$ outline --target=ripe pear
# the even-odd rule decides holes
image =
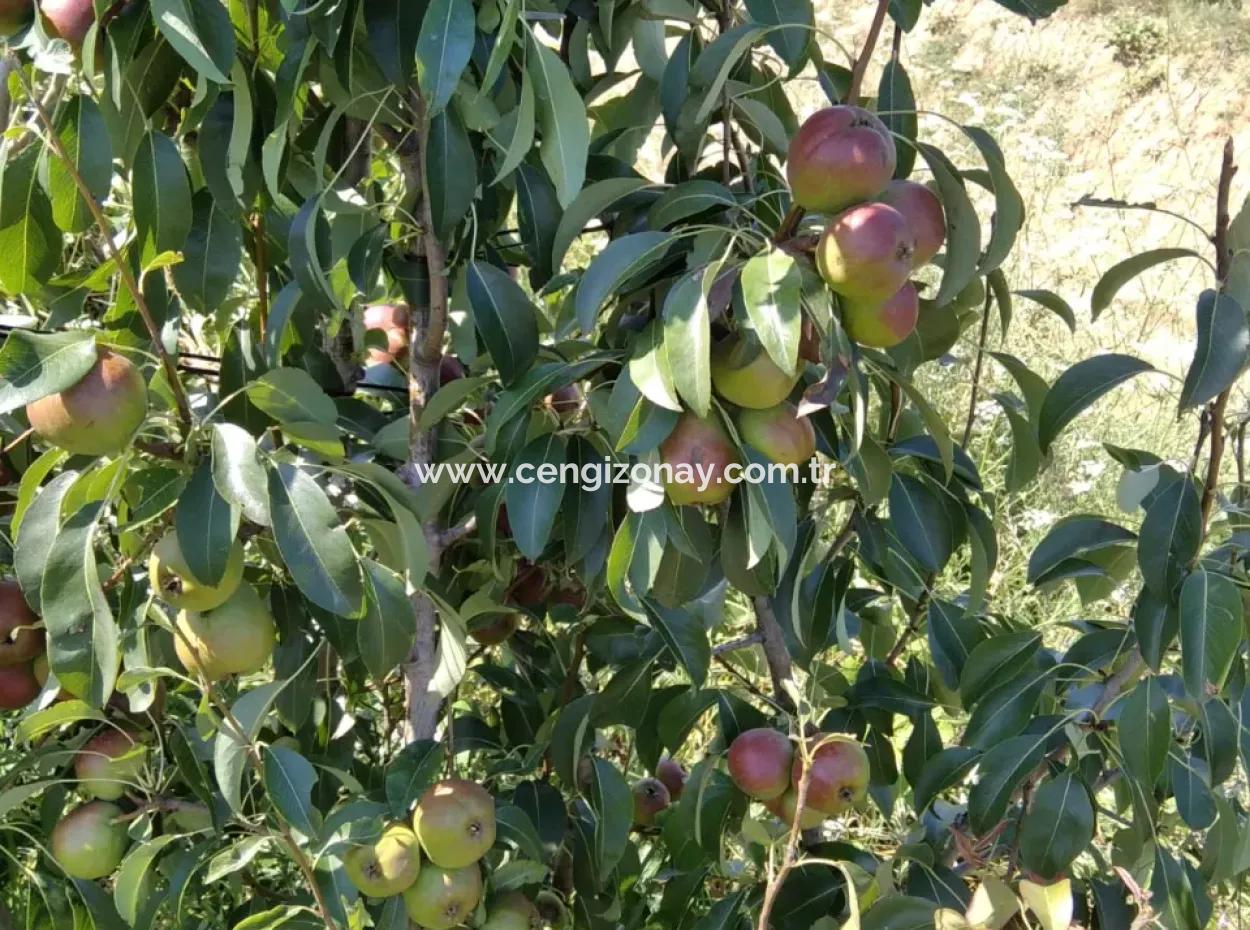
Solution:
[[[27,706],[38,696],[41,687],[33,672],[32,663],[28,662],[18,665],[0,666],[0,710],[15,710]]]
[[[175,647],[179,659],[189,672],[199,672],[206,680],[215,681],[232,674],[249,674],[262,668],[272,654],[276,640],[276,629],[272,615],[251,586],[243,583],[224,604],[206,613],[184,610],[178,614]]]
[[[731,778],[740,790],[752,797],[764,801],[780,798],[789,788],[794,747],[786,735],[769,728],[755,728],[743,732],[734,739],[728,751],[728,767]]]
[[[835,216],[826,228],[817,245],[816,256],[818,270],[830,289],[845,297],[871,301],[884,301],[904,286],[911,271],[916,242],[915,236],[904,217],[891,206],[881,203],[868,203],[853,207]]]
[[[0,666],[24,664],[44,653],[45,645],[45,635],[43,629],[39,628],[40,618],[30,610],[18,584],[13,581],[2,581],[0,585]]]
[[[670,797],[674,800],[678,800],[682,795],[687,778],[687,773],[683,766],[671,757],[666,755],[657,764],[655,774],[668,790]]]
[[[899,344],[915,330],[919,317],[919,295],[914,285],[909,282],[885,302],[847,298],[842,299],[842,321],[848,336],[861,345],[879,348],[888,348]]]
[[[656,778],[643,778],[633,787],[634,809],[634,826],[644,827],[654,825],[657,814],[669,807],[671,803],[671,797],[666,786]]]
[[[916,244],[912,260],[913,268],[918,268],[930,261],[940,250],[945,240],[946,231],[944,210],[941,201],[929,187],[913,181],[899,179],[888,183],[878,199],[899,211],[904,217],[915,236]]]
[[[897,157],[895,143],[888,129],[875,114],[856,106],[833,106],[818,111],[805,121],[791,140],[786,165],[786,172],[795,203],[807,210],[829,213],[877,195],[894,174]]]
[[[492,903],[488,911],[487,920],[479,930],[541,930],[543,922],[536,905],[519,892],[508,892]]]
[[[815,453],[816,438],[814,428],[809,418],[798,416],[797,408],[788,402],[784,402],[774,407],[762,410],[743,410],[738,419],[739,432],[743,440],[762,453],[772,462],[783,465],[800,465],[809,460]]]
[[[678,419],[672,431],[660,445],[661,462],[673,468],[671,480],[666,477],[666,491],[674,505],[716,504],[728,499],[735,485],[724,479],[726,467],[738,461],[738,454],[725,431],[714,417],[703,419],[691,412],[685,412]]]
[[[375,898],[388,897],[402,893],[416,881],[420,870],[420,851],[415,834],[405,824],[392,824],[386,828],[379,839],[373,844],[354,847],[344,857],[344,869],[350,881],[364,895]]]
[[[379,331],[386,337],[386,348],[368,348],[367,361],[371,364],[388,364],[400,358],[403,351],[408,345],[409,310],[405,305],[380,304],[367,307],[364,312],[363,318],[366,331]]]
[[[823,736],[816,739],[821,743],[812,751],[812,770],[808,785],[806,805],[830,816],[837,816],[863,804],[866,797],[870,773],[869,759],[862,745],[849,738]],[[805,772],[802,753],[795,753],[791,776],[796,786]]]
[[[50,34],[64,39],[75,48],[80,47],[95,19],[93,0],[41,0],[40,9],[49,27]]]
[[[101,346],[96,362],[83,378],[66,390],[36,400],[26,406],[27,417],[36,434],[45,441],[71,453],[96,456],[115,455],[125,449],[147,416],[148,392],[141,370],[123,356]],[[91,18],[91,0],[81,0]],[[49,16],[49,2],[42,5],[45,16]],[[58,8],[69,5],[58,0]]]
[[[95,735],[82,746],[75,755],[74,764],[75,775],[81,788],[92,797],[104,800],[116,800],[122,797],[128,788],[135,788],[147,762],[147,748],[136,731],[108,728]]]
[[[448,930],[465,922],[472,914],[481,898],[482,882],[480,871],[476,864],[454,869],[446,869],[428,863],[420,871],[415,882],[403,892],[405,909],[410,919],[426,930]]]
[[[756,343],[737,337],[732,337],[714,345],[711,357],[711,381],[716,392],[729,401],[741,407],[759,409],[772,407],[786,399],[800,379],[800,374],[788,375],[774,363],[766,351]]]
[[[223,604],[238,588],[243,576],[244,562],[243,547],[237,540],[232,544],[223,576],[217,584],[211,585],[199,581],[191,570],[180,547],[176,532],[171,530],[154,547],[148,561],[149,582],[152,590],[173,607],[180,610],[201,611],[211,610]]]
[[[492,796],[478,784],[464,779],[447,779],[434,784],[420,798],[414,814],[414,829],[427,858],[435,865],[445,869],[459,869],[477,862],[494,845],[496,834],[495,808]]]
[[[65,816],[56,824],[51,833],[50,843],[52,855],[67,875],[74,878],[91,880],[103,877],[113,872],[124,857],[128,844],[125,824],[113,822],[123,813],[120,807],[108,801],[96,800],[84,804]]]

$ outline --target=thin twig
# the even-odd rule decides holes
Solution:
[[[439,538],[440,546],[445,548],[473,533],[477,527],[477,515],[472,515],[456,526],[448,528],[441,533]]]
[[[742,637],[719,644],[712,649],[713,656],[720,656],[752,647],[763,643],[763,635],[757,631]]]
[[[853,66],[851,79],[845,100],[849,104],[854,105],[858,102],[863,81],[887,14],[890,0],[878,0],[877,8],[864,44]]]
[[[961,445],[966,449],[969,443],[974,423],[979,389],[983,370],[985,350],[987,341],[990,315],[993,299],[993,290],[987,287],[979,335],[967,416],[962,438]]]
[[[921,624],[926,614],[930,598],[930,589],[934,581],[934,576],[930,575],[926,580],[924,589],[913,605],[912,609],[909,613],[909,623],[897,640],[884,661],[887,666],[893,666],[897,661],[913,637],[918,633]]]
[[[0,450],[3,454],[7,454],[11,452],[19,446],[31,436],[34,432],[34,428],[29,428],[11,441]]]

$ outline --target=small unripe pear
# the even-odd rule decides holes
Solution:
[[[199,581],[191,570],[181,549],[176,532],[170,531],[154,547],[148,561],[149,582],[153,591],[174,608],[195,611],[208,611],[220,606],[236,591],[243,577],[244,554],[242,545],[236,540],[231,546],[223,576],[217,584],[211,585]]]
[[[727,400],[741,407],[759,409],[773,407],[787,398],[801,377],[798,372],[793,375],[786,374],[759,345],[737,337],[732,337],[714,345],[711,357],[711,380],[715,391]]]
[[[354,847],[346,853],[343,860],[345,872],[352,883],[361,893],[369,897],[388,897],[402,893],[416,881],[420,871],[420,851],[415,833],[404,824],[393,824],[385,829],[381,836],[375,843]]]
[[[272,654],[276,640],[276,628],[272,615],[251,586],[243,583],[227,601],[217,608],[206,612],[181,611],[178,616],[175,649],[179,659],[188,671],[197,671],[211,682],[233,674],[249,674],[262,668]]]
[[[108,728],[98,733],[85,743],[75,755],[74,764],[75,774],[81,788],[92,797],[104,800],[118,800],[129,790],[136,787],[147,762],[147,748],[136,731]]]
[[[793,825],[797,806],[797,791],[791,787],[781,797],[766,801],[764,806],[787,825]],[[805,804],[799,826],[801,830],[813,829],[821,824],[825,818],[823,814],[809,804]]]
[[[500,897],[489,907],[487,920],[479,930],[542,930],[542,918],[536,906],[529,899],[519,892],[508,892]]]
[[[655,775],[665,786],[673,800],[678,800],[682,795],[687,777],[687,772],[681,764],[669,756],[664,756],[657,765]]]
[[[481,897],[482,885],[480,870],[476,864],[454,869],[445,869],[432,864],[422,867],[415,882],[403,892],[405,909],[410,919],[426,930],[448,930],[463,923],[471,916]]]

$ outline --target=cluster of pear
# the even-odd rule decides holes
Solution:
[[[343,858],[346,876],[361,893],[374,899],[402,895],[406,912],[412,921],[427,930],[444,930],[461,925],[475,912],[484,891],[479,862],[495,843],[496,829],[494,799],[481,785],[464,779],[445,779],[427,789],[417,803],[411,827],[401,822],[388,826],[374,843],[352,847]],[[501,895],[490,907],[484,928],[491,930],[535,930],[542,925],[536,906],[523,895],[514,892]]]
[[[135,785],[146,764],[148,751],[141,732],[129,726],[109,726],[93,736],[75,753],[73,766],[78,788],[90,799],[62,817],[51,831],[50,842],[52,855],[67,875],[81,879],[96,879],[111,874],[122,861],[129,844],[123,809],[115,802],[123,797],[128,787]]]
[[[179,660],[189,672],[197,673],[208,681],[216,681],[235,674],[249,674],[260,670],[270,658],[276,643],[276,627],[273,616],[253,587],[243,581],[244,555],[242,544],[237,540],[232,544],[222,578],[215,584],[207,584],[196,578],[181,549],[176,532],[170,531],[154,547],[147,562],[151,589],[177,612],[174,647]]]
[[[45,651],[45,634],[40,624],[40,618],[31,611],[18,584],[12,581],[2,581],[0,585],[0,710],[20,709],[33,701],[43,687],[40,678],[47,678],[47,661]]]
[[[850,337],[863,345],[884,348],[898,344],[915,329],[919,311],[918,292],[909,279],[913,271],[934,258],[945,240],[945,219],[941,201],[927,186],[906,180],[892,180],[897,164],[896,144],[889,130],[873,113],[855,106],[833,106],[814,113],[792,138],[787,159],[787,175],[795,204],[807,211],[832,215],[816,247],[816,266],[829,287],[841,297],[842,323]]]
[[[796,752],[789,736],[769,728],[755,728],[739,734],[731,744],[728,753],[728,771],[735,785],[747,795],[762,802],[767,809],[786,823],[794,823],[798,805],[798,789],[805,775],[805,753],[812,761],[799,825],[803,830],[815,827],[828,818],[838,816],[864,803],[870,774],[869,761],[861,744],[847,737],[828,734],[814,734],[807,737],[805,752]]]

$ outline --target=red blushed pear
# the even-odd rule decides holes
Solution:
[[[657,765],[655,772],[656,777],[667,789],[671,798],[676,801],[682,796],[687,778],[687,773],[683,766],[675,760],[668,756],[664,756]]]
[[[912,257],[913,268],[921,267],[932,259],[940,250],[945,240],[946,230],[944,211],[941,201],[929,187],[909,180],[893,180],[885,187],[878,199],[894,208],[905,218],[915,237],[915,251]]]
[[[52,35],[62,38],[75,48],[80,48],[91,26],[95,21],[94,5],[93,0],[40,0],[40,10],[49,27]]]
[[[520,618],[517,613],[506,613],[477,617],[469,621],[468,628],[468,633],[471,638],[478,643],[485,646],[497,645],[508,640],[518,627]]]
[[[889,348],[902,342],[915,330],[919,317],[919,295],[914,285],[909,281],[897,292],[884,302],[846,298],[842,300],[843,325],[849,337],[861,345],[877,348]]]
[[[430,787],[420,798],[414,816],[414,830],[428,859],[435,865],[445,869],[459,869],[475,863],[482,858],[495,842],[496,832],[495,810],[492,796],[478,784],[462,779],[446,779]]]
[[[876,196],[894,174],[897,157],[896,148],[890,132],[877,116],[857,106],[833,106],[818,111],[806,120],[791,141],[786,164],[786,173],[795,203],[809,211],[830,213]]]
[[[109,875],[117,868],[125,854],[128,844],[126,824],[114,822],[122,815],[122,810],[113,803],[97,800],[83,805],[66,815],[56,824],[51,833],[50,844],[52,855],[67,875],[77,879],[92,880]]]
[[[813,739],[812,768],[807,790],[806,805],[830,816],[837,816],[863,804],[866,797],[870,773],[869,761],[863,746],[852,738],[824,736]],[[791,776],[795,785],[799,784],[804,772],[804,761],[801,753],[795,753]]]
[[[27,706],[38,696],[41,686],[34,674],[31,662],[16,665],[0,666],[0,710],[15,710]]]
[[[755,728],[743,732],[734,739],[728,751],[728,767],[731,778],[740,790],[757,800],[768,801],[781,797],[789,788],[794,746],[785,734],[768,728]]]
[[[658,778],[643,778],[633,787],[634,809],[634,826],[645,827],[653,825],[657,814],[669,807],[671,803],[671,796],[666,786]]]
[[[104,800],[116,800],[135,787],[146,765],[147,749],[136,731],[109,728],[100,732],[85,743],[74,757],[74,769],[80,788],[93,797]]]
[[[41,619],[30,610],[18,584],[13,581],[2,581],[0,585],[0,666],[25,664],[43,653],[45,648],[45,635],[43,630],[37,627]]]
[[[673,467],[673,478],[665,486],[670,499],[675,505],[716,504],[728,499],[734,486],[723,478],[728,466],[738,460],[737,453],[724,429],[713,419],[702,419],[689,411],[680,416],[673,430],[660,446],[660,452],[663,463]]]
[[[27,25],[33,17],[33,0],[0,0],[0,36],[6,36],[11,35]]]
[[[739,432],[743,440],[762,453],[772,462],[783,465],[800,465],[808,461],[815,454],[815,429],[808,418],[798,416],[797,408],[787,401],[764,410],[744,410],[738,417]]]
[[[717,393],[737,406],[756,409],[771,407],[787,398],[799,380],[801,374],[787,375],[758,344],[738,337],[729,337],[713,347],[710,366],[712,384]]]
[[[148,392],[141,370],[123,356],[101,346],[95,364],[81,380],[68,389],[32,402],[25,407],[30,426],[41,439],[70,453],[95,456],[114,455],[124,450],[147,416]]]
[[[379,331],[386,337],[386,348],[369,348],[367,355],[367,361],[372,364],[388,364],[396,360],[408,344],[409,313],[407,306],[400,304],[382,304],[366,307],[363,317],[365,331]]]
[[[466,372],[465,365],[454,355],[445,355],[440,359],[439,372],[439,384],[441,388],[451,382],[465,377]]]
[[[915,248],[915,237],[903,215],[887,204],[872,203],[852,207],[832,219],[817,244],[816,259],[820,273],[830,288],[842,296],[866,300],[884,300],[898,291],[909,280]]]

